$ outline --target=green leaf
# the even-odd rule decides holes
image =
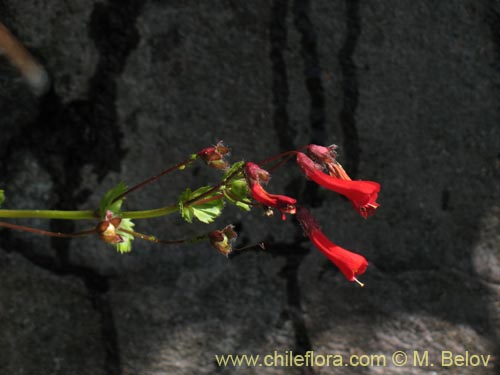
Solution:
[[[0,188],[0,208],[1,206],[5,200],[4,190],[1,190]]]
[[[127,186],[124,182],[120,182],[117,186],[113,188],[106,192],[101,201],[99,207],[99,213],[100,217],[105,217],[107,210],[112,211],[116,216],[120,211],[121,206],[125,198],[124,197],[119,199],[114,202],[113,201],[118,197],[127,191]]]
[[[132,242],[135,237],[130,234],[122,231],[119,229],[125,229],[131,231],[133,231],[134,224],[131,219],[126,218],[121,220],[120,224],[116,232],[122,237],[124,241],[120,243],[114,244],[114,245],[118,252],[122,253],[126,253],[132,251]]]
[[[231,181],[226,187],[224,190],[224,194],[227,200],[241,209],[247,211],[251,210],[248,185],[245,178],[240,178]]]
[[[179,199],[179,208],[181,215],[187,222],[192,223],[194,217],[195,218],[204,223],[210,223],[223,212],[224,201],[222,197],[210,200],[221,193],[217,190],[201,197],[201,201],[209,201],[198,204],[194,200],[212,189],[209,185],[198,189],[193,192],[188,188],[182,193]]]

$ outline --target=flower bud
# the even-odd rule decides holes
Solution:
[[[312,158],[319,162],[327,163],[327,164],[335,161],[337,155],[336,151],[337,147],[336,145],[332,145],[327,147],[318,145],[310,144],[312,145],[307,146],[307,149]]]
[[[222,140],[214,146],[205,148],[196,154],[209,166],[218,169],[222,170],[226,170],[229,166],[229,164],[224,158],[225,155],[229,154],[230,149],[223,145]]]
[[[103,221],[98,224],[97,229],[99,236],[104,242],[114,244],[123,242],[123,238],[115,231],[117,227],[110,222],[108,221]]]
[[[234,230],[234,225],[229,225],[221,230],[217,230],[213,231],[209,234],[209,238],[211,245],[224,255],[227,256],[233,251],[232,245],[234,241],[237,237],[237,233]]]
[[[112,217],[113,213],[111,211],[107,211],[105,220],[101,221],[97,226],[96,229],[99,236],[104,242],[113,244],[120,243],[124,241],[122,237],[117,232],[117,230],[120,225],[122,219],[118,217]]]
[[[245,163],[244,172],[247,179],[249,185],[257,184],[266,183],[270,180],[270,176],[269,172],[261,168],[257,164],[250,162]]]

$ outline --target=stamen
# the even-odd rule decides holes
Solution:
[[[354,276],[354,281],[358,283],[360,286],[360,287],[364,287],[365,284],[360,281],[355,277]]]

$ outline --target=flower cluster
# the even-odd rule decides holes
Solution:
[[[221,142],[190,155],[184,160],[160,172],[129,188],[125,183],[121,182],[103,195],[97,210],[64,211],[58,210],[20,210],[0,209],[0,218],[33,218],[79,220],[98,220],[98,224],[89,229],[74,233],[51,232],[27,226],[0,221],[0,227],[54,237],[65,238],[73,238],[96,234],[103,242],[113,245],[121,254],[132,251],[132,241],[136,238],[160,244],[186,244],[207,241],[222,254],[229,256],[236,251],[248,250],[257,246],[248,246],[237,250],[232,247],[238,235],[231,224],[221,229],[183,239],[160,239],[153,235],[137,232],[133,220],[154,218],[179,213],[186,222],[191,223],[196,220],[208,225],[221,215],[226,204],[231,204],[244,211],[250,211],[253,206],[258,205],[265,207],[267,216],[273,215],[273,210],[278,210],[283,220],[289,215],[295,215],[305,234],[318,249],[335,264],[349,281],[355,281],[362,285],[356,277],[365,272],[368,264],[364,257],[334,244],[322,232],[319,225],[306,208],[297,204],[297,199],[288,196],[268,192],[265,187],[271,177],[269,172],[262,167],[272,162],[276,163],[268,170],[273,171],[295,156],[299,168],[308,179],[327,189],[331,190],[348,198],[358,213],[365,219],[374,213],[379,206],[376,200],[381,186],[373,181],[352,180],[336,159],[336,146],[327,147],[316,145],[309,145],[300,149],[275,156],[260,163],[239,161],[231,164],[226,160],[231,150]],[[147,210],[125,211],[121,209],[126,197],[165,176],[176,171],[183,171],[198,160],[204,162],[207,166],[224,172],[220,181],[214,185],[201,186],[193,190],[186,188],[172,204]],[[0,206],[4,200],[4,192],[0,189]],[[263,249],[263,243],[258,246]]]
[[[269,182],[270,173],[253,162],[247,162],[244,167],[244,171],[250,191],[251,197],[269,210],[276,208],[281,214],[284,221],[286,217],[285,214],[295,214],[305,233],[317,248],[335,264],[349,281],[355,281],[362,285],[355,276],[365,273],[368,263],[364,257],[360,255],[347,250],[333,243],[324,235],[316,221],[307,209],[301,206],[297,206],[297,200],[291,197],[268,193],[261,184]],[[307,153],[298,151],[288,152],[296,154],[296,163],[306,177],[324,188],[331,190],[348,198],[356,210],[365,219],[374,213],[380,205],[376,202],[381,186],[376,182],[351,179],[336,159],[336,146],[327,147],[316,145],[310,145],[305,148]]]

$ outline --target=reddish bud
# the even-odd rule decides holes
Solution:
[[[337,155],[336,151],[337,147],[336,145],[332,145],[327,147],[318,145],[311,144],[306,147],[311,157],[319,162],[326,163],[331,163],[335,161]]]
[[[224,159],[225,155],[229,154],[230,149],[223,145],[222,140],[214,146],[205,148],[196,154],[209,166],[217,169],[226,170],[229,166],[228,162]]]
[[[270,179],[270,173],[265,170],[261,168],[256,164],[251,162],[246,162],[244,168],[244,172],[246,177],[249,184],[250,185],[252,185],[252,183],[259,183],[257,184],[267,183]]]
[[[330,175],[342,179],[347,180],[351,180],[351,179],[341,165],[336,159],[337,154],[336,152],[337,146],[333,145],[326,147],[312,144],[307,147],[307,149],[312,159],[325,165],[327,168]]]

